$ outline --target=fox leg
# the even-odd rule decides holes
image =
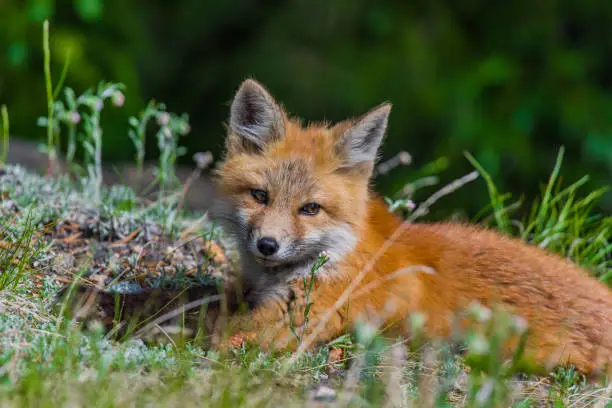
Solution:
[[[284,349],[295,350],[302,340],[316,332],[315,341],[323,341],[330,340],[341,333],[347,323],[342,313],[329,313],[333,305],[333,300],[326,302],[321,298],[315,297],[313,293],[311,298],[306,294],[301,284],[295,284],[286,296],[278,296],[267,300],[247,313],[230,317],[227,326],[229,337],[220,343],[223,348],[240,346],[244,342],[257,343],[263,350],[274,349]]]

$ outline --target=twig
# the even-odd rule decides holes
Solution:
[[[441,198],[452,193],[468,183],[478,178],[479,174],[477,171],[473,171],[450,183],[445,186],[432,195],[425,201],[418,206],[416,210],[412,213],[408,219],[411,222],[427,214],[431,206]]]
[[[395,168],[401,165],[410,165],[412,162],[412,156],[408,152],[402,151],[387,161],[380,164],[374,169],[373,173],[373,177],[384,175],[388,173]]]
[[[186,197],[194,182],[199,179],[203,171],[209,167],[212,163],[214,159],[211,152],[206,152],[204,153],[201,152],[194,154],[193,159],[196,163],[196,167],[191,174],[190,174],[183,187],[182,192],[178,206],[179,210],[183,208]]]
[[[208,296],[188,303],[179,307],[173,311],[172,311],[160,316],[145,326],[136,333],[136,336],[139,336],[149,330],[153,327],[182,314],[189,310],[193,309],[206,304],[222,299],[222,295],[215,295],[213,296]]]

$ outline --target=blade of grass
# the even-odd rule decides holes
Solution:
[[[9,130],[10,132],[8,111],[6,105],[2,105],[1,109],[2,125],[2,143],[3,145],[2,154],[0,157],[0,166],[6,164],[6,160],[8,155],[9,141]]]
[[[49,24],[49,20],[45,20],[43,24],[43,42],[44,64],[45,85],[47,97],[47,137],[49,160],[49,172],[53,170],[55,165],[56,156],[53,124],[54,116],[54,97],[52,88],[52,84],[50,64]]]
[[[70,47],[67,51],[66,55],[66,59],[58,82],[53,93],[53,99],[57,99],[65,81],[70,63],[71,59],[72,50]]]
[[[489,193],[491,204],[497,224],[498,228],[501,232],[508,233],[512,232],[510,228],[511,224],[510,220],[504,210],[504,198],[507,196],[501,196],[490,175],[470,153],[466,151],[464,155],[476,169],[486,182]]]

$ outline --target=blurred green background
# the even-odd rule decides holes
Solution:
[[[138,113],[150,98],[165,102],[171,111],[189,113],[193,131],[183,141],[191,153],[210,149],[218,156],[223,140],[229,102],[240,81],[249,76],[262,81],[289,111],[309,120],[339,120],[362,113],[386,99],[395,104],[382,157],[389,158],[402,149],[411,152],[415,162],[410,168],[397,169],[377,181],[378,190],[388,195],[421,174],[412,170],[443,156],[450,166],[440,174],[441,182],[449,181],[473,169],[461,153],[468,149],[494,177],[501,190],[533,198],[552,169],[560,145],[568,149],[561,174],[568,183],[587,173],[592,177],[591,188],[609,185],[612,178],[612,2],[603,0],[565,1],[560,0],[493,2],[481,0],[444,1],[286,0],[249,1],[219,0],[133,1],[125,0],[0,0],[0,101],[10,108],[12,133],[43,141],[45,130],[36,126],[36,118],[46,113],[41,41],[43,19],[51,19],[52,72],[56,82],[70,48],[72,56],[66,83],[79,93],[103,80],[123,82],[127,86],[125,107],[105,110],[104,157],[106,161],[130,161],[134,154],[127,136],[127,117]],[[486,188],[480,180],[441,202],[439,208],[462,208],[472,215],[487,202]],[[599,209],[609,213],[612,209],[612,197],[609,193]]]

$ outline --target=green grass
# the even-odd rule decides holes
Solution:
[[[503,365],[497,345],[519,328],[512,319],[484,310],[471,310],[477,318],[488,319],[489,329],[484,335],[471,334],[465,340],[467,358],[460,358],[449,344],[430,344],[399,339],[389,342],[376,335],[376,327],[363,326],[353,335],[336,340],[336,344],[347,351],[350,360],[333,369],[327,364],[328,347],[324,346],[310,351],[294,362],[288,353],[264,353],[253,346],[224,355],[200,346],[196,342],[170,337],[166,344],[148,344],[134,338],[119,342],[108,338],[95,321],[79,326],[52,307],[62,271],[52,266],[58,251],[43,241],[37,246],[26,245],[56,221],[80,217],[92,209],[96,211],[102,240],[111,233],[110,220],[114,219],[116,226],[127,223],[126,232],[146,221],[156,223],[176,236],[194,221],[188,213],[178,212],[168,221],[167,206],[156,203],[143,207],[129,188],[118,186],[102,191],[103,211],[89,204],[87,186],[80,188],[65,178],[47,180],[10,165],[5,176],[0,179],[0,189],[16,207],[0,216],[4,240],[12,241],[12,247],[1,251],[0,310],[0,406],[144,406],[151,403],[157,406],[304,406],[323,396],[323,383],[334,391],[334,404],[341,406],[378,406],[400,404],[418,406],[590,406],[598,401],[610,401],[612,396],[606,387],[588,383],[571,368],[560,368],[549,377],[517,376],[517,362]],[[561,253],[590,268],[602,280],[608,279],[611,271],[608,251],[610,218],[590,215],[590,206],[603,192],[577,194],[584,180],[561,189],[556,169],[542,196],[523,221],[513,220],[504,200],[493,199],[495,214],[481,217],[484,223],[505,220],[506,232]],[[34,285],[33,273],[46,275],[42,284]],[[414,318],[414,328],[419,329],[419,318]]]
[[[32,223],[32,218],[28,215],[25,220],[18,220],[23,223],[15,225],[9,220],[4,219],[0,224],[0,291],[7,290],[15,290],[18,285],[27,278],[28,272],[32,270],[31,265],[40,253],[41,249],[41,244],[37,240],[35,236],[35,229]]]
[[[542,188],[541,197],[534,202],[526,215],[521,219],[513,219],[511,215],[521,209],[522,199],[512,203],[506,204],[512,198],[511,194],[500,194],[487,172],[466,152],[467,157],[485,179],[491,199],[490,205],[483,211],[492,211],[492,215],[481,217],[482,221],[509,235],[514,235],[531,244],[539,246],[569,258],[576,263],[588,267],[602,282],[612,283],[612,217],[592,213],[592,208],[603,195],[610,192],[608,187],[581,194],[590,177],[585,176],[567,186],[563,185],[560,174],[565,149],[561,148],[554,168],[548,181]]]

